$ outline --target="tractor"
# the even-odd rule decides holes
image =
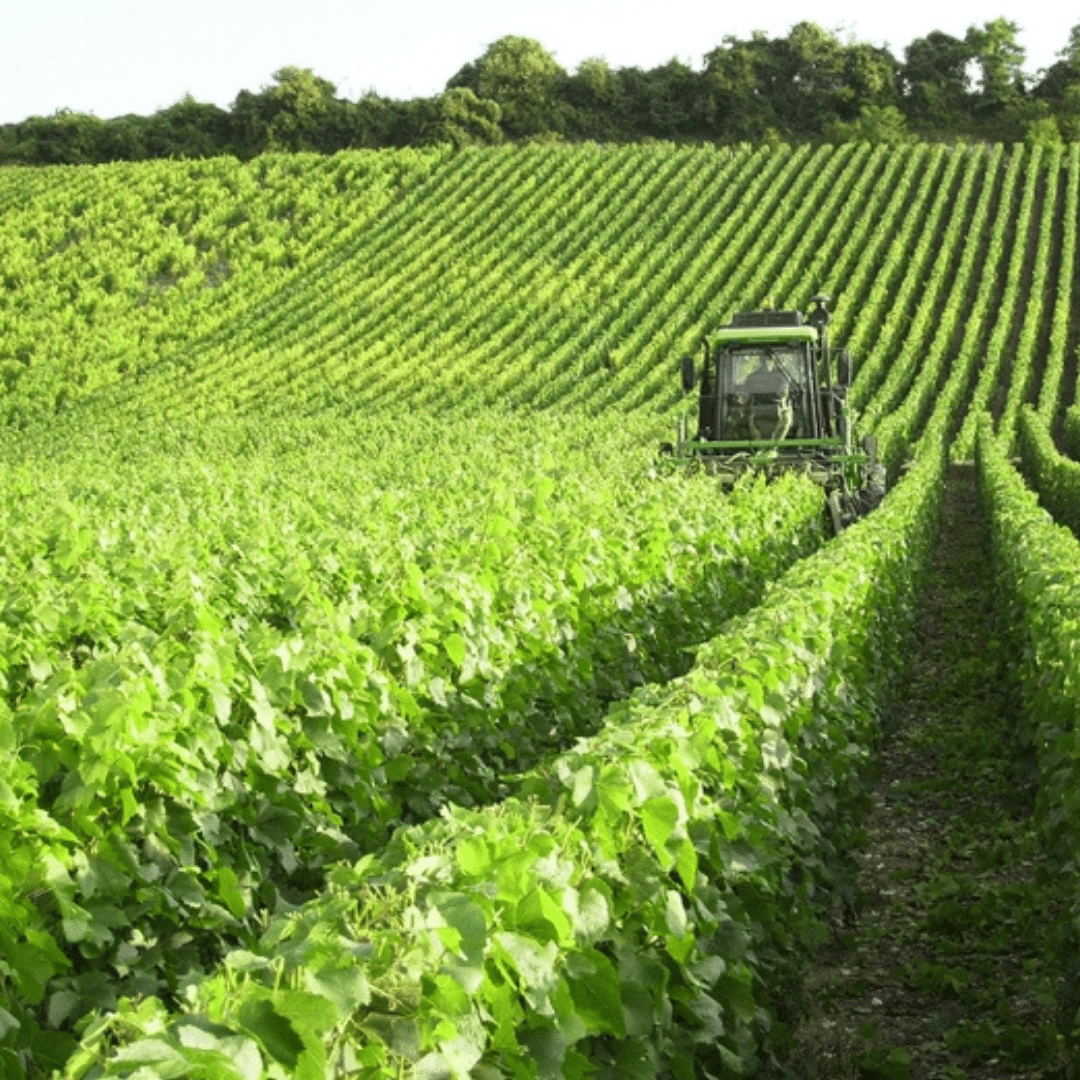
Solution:
[[[812,308],[805,317],[799,310],[741,311],[703,343],[704,360],[700,376],[692,356],[682,358],[682,384],[685,395],[699,385],[696,434],[688,438],[688,417],[680,418],[676,444],[666,443],[660,450],[678,461],[703,467],[727,486],[749,471],[772,477],[791,471],[805,473],[824,488],[830,520],[835,534],[878,505],[886,493],[885,467],[878,461],[876,438],[867,434],[856,449],[851,414],[846,402],[850,381],[850,357],[844,350],[834,355],[828,340],[829,297],[819,294],[811,299]]]

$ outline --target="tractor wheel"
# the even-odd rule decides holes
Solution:
[[[868,470],[862,494],[862,502],[865,508],[864,512],[868,512],[878,507],[885,497],[887,480],[885,467],[879,463],[874,463]]]
[[[878,444],[876,436],[872,435],[866,435],[862,441],[863,450],[867,455],[869,459],[869,466],[872,467],[878,464]]]
[[[843,513],[842,511],[841,492],[838,490],[834,490],[827,495],[827,502],[830,514],[834,535],[839,535],[842,531],[844,527]]]

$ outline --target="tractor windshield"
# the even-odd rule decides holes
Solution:
[[[773,441],[804,436],[806,361],[804,349],[787,347],[760,346],[731,349],[720,358],[720,375],[723,386],[723,438]]]

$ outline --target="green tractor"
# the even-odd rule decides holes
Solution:
[[[693,357],[682,360],[682,383],[685,394],[699,385],[697,432],[688,438],[686,416],[680,420],[676,445],[666,444],[660,449],[679,461],[699,464],[728,485],[748,471],[762,472],[771,477],[790,471],[804,472],[825,488],[832,527],[836,533],[881,503],[886,487],[885,467],[878,461],[876,439],[868,434],[856,450],[851,414],[845,403],[850,381],[850,358],[845,351],[834,354],[828,342],[828,296],[814,295],[810,312],[769,310],[734,313],[730,325],[721,327],[704,344],[704,364],[699,378]]]

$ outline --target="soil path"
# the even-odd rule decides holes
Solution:
[[[864,846],[855,853],[859,868],[856,908],[837,918],[806,986],[810,1012],[795,1034],[799,1045],[793,1075],[810,1078],[1024,1078],[1054,1076],[1063,1061],[1054,1021],[1054,985],[1046,960],[1052,912],[1030,816],[1034,793],[1032,772],[1011,748],[1016,712],[1008,693],[1006,648],[995,631],[992,579],[972,465],[953,465],[947,477],[939,542],[924,601],[916,650],[887,720]]]

